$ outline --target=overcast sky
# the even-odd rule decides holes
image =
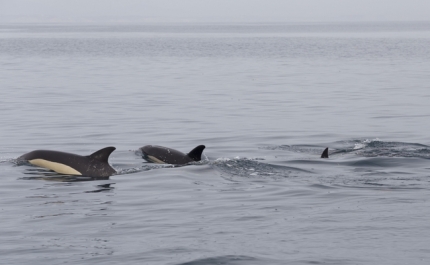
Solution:
[[[329,21],[415,21],[430,20],[430,0],[0,0],[0,22],[252,22],[306,22]]]

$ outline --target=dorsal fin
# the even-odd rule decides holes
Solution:
[[[328,146],[323,152],[321,156],[321,158],[329,158],[328,151]]]
[[[117,148],[113,147],[108,147],[101,149],[88,156],[90,158],[92,158],[98,160],[102,162],[106,162],[107,164],[110,154]]]
[[[189,152],[187,155],[189,157],[195,161],[199,161],[201,160],[201,156],[204,149],[205,149],[205,145],[199,145]]]

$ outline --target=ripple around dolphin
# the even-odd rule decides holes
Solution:
[[[339,174],[329,174],[319,175],[317,178],[322,185],[328,185],[332,187],[368,189],[397,190],[429,189],[430,187],[428,180],[428,174],[424,173],[419,175],[406,171],[398,169],[400,168],[368,167],[366,166],[353,168],[348,166],[342,168]]]
[[[312,165],[312,171],[318,165],[317,178],[321,184],[333,187],[338,187],[391,190],[403,190],[428,189],[428,172],[427,159],[430,159],[430,147],[425,144],[401,142],[361,139],[354,139],[352,140],[336,142],[325,144],[330,147],[329,155],[329,159],[312,160],[306,159],[296,159],[285,161],[285,163],[294,165],[299,167]],[[275,150],[283,150],[298,153],[309,154],[313,155],[319,153],[324,148],[318,146],[308,145],[282,145],[276,146],[265,147],[266,149]]]
[[[355,154],[355,155],[367,157],[412,157],[430,159],[430,146],[418,143],[397,142],[391,141],[384,141],[377,139],[372,140],[366,139],[351,139],[353,140],[335,142],[326,144],[329,148],[329,156],[338,155]],[[274,150],[283,150],[292,152],[310,154],[314,155],[319,154],[323,151],[324,147],[309,145],[280,145],[278,146],[270,146],[262,147],[263,149]]]
[[[239,177],[250,178],[258,180],[267,179],[279,179],[289,177],[295,177],[303,173],[313,173],[299,168],[279,165],[275,165],[261,162],[261,159],[237,158],[231,159],[225,158],[221,158],[211,162],[210,165],[216,170],[221,172],[223,176],[230,179],[233,177]]]
[[[365,146],[357,151],[356,154],[367,157],[378,157],[382,156],[389,157],[406,157],[419,158],[430,159],[430,147],[422,144],[415,143],[393,142],[376,141],[367,141]]]
[[[278,265],[285,264],[285,263],[276,260],[256,258],[248,256],[231,255],[227,255],[225,256],[221,256],[206,258],[198,259],[191,261],[182,263],[178,263],[174,265],[217,265],[221,264],[230,265],[247,265],[274,264],[280,264]]]
[[[278,260],[266,258],[259,258],[247,256],[239,255],[228,255],[224,256],[221,256],[205,258],[193,260],[188,262],[180,263],[175,263],[171,265],[255,265],[268,264],[273,265],[296,264],[333,264],[337,265],[344,264],[355,264],[347,259],[335,260],[337,259],[323,259],[319,261],[317,260],[288,260],[290,261],[282,260]]]
[[[272,150],[282,150],[289,151],[297,153],[304,153],[309,154],[316,155],[316,157],[319,157],[324,150],[326,148],[322,146],[308,145],[280,145],[278,146],[268,146],[260,147],[261,149]]]
[[[382,141],[378,139],[372,140],[366,139],[364,140],[355,140],[333,143],[336,147],[330,151],[330,155],[346,154],[350,153],[358,156],[367,157],[402,157],[430,159],[430,146],[418,143],[397,142],[391,141]]]
[[[105,192],[109,192],[113,190],[115,188],[110,186],[116,184],[114,183],[107,183],[109,184],[104,184],[98,185],[97,184],[96,189],[88,191],[85,191],[85,193],[94,193]]]

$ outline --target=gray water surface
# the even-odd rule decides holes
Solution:
[[[9,264],[390,264],[428,264],[430,257],[430,201],[430,107],[430,23],[405,23],[294,24],[116,25],[0,25],[0,174],[2,181],[0,188],[0,263]],[[86,155],[107,146],[117,147],[108,161],[119,173],[105,180],[95,180],[65,176],[27,165],[17,165],[15,159],[24,153],[37,149],[49,149]],[[206,144],[203,161],[183,167],[150,164],[144,161],[137,149],[148,144],[167,146],[186,153],[199,144]],[[321,153],[327,145],[330,149],[330,159],[319,159]]]

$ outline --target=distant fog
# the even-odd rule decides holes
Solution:
[[[0,22],[16,22],[20,23],[31,22],[72,22],[76,23],[97,22],[141,23],[146,22],[156,23],[171,22],[244,22],[248,23],[257,22],[306,22],[329,21],[417,21],[430,20],[430,0],[121,0],[75,0],[71,1],[65,0],[0,0]]]

